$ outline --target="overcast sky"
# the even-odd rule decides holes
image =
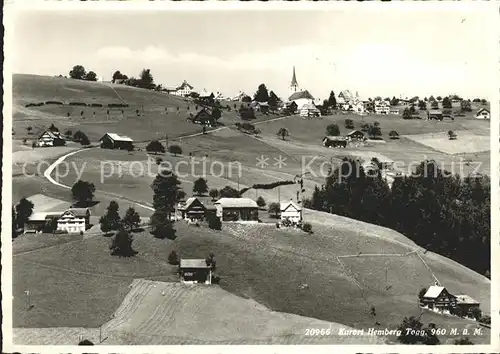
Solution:
[[[287,97],[294,64],[300,88],[307,89],[317,98],[325,99],[330,90],[339,91],[346,89],[359,93],[362,98],[392,95],[424,96],[457,93],[468,97],[487,96],[492,73],[488,53],[492,51],[490,37],[495,34],[483,12],[443,11],[389,11],[373,13],[354,11],[247,11],[162,12],[70,11],[22,12],[15,21],[15,54],[13,60],[14,72],[46,75],[67,74],[74,64],[80,64],[108,80],[116,69],[130,76],[137,76],[142,68],[150,68],[156,82],[168,86],[177,86],[185,79],[198,90],[219,91],[227,95],[236,95],[240,89],[253,94],[262,82],[281,97]]]

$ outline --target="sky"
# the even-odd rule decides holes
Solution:
[[[252,95],[262,82],[282,98],[287,98],[294,65],[300,89],[308,89],[316,98],[325,99],[331,90],[336,93],[347,89],[363,98],[378,96],[442,96],[455,93],[468,98],[488,97],[491,74],[491,39],[494,34],[484,12],[459,10],[438,11],[423,7],[419,10],[407,11],[395,10],[381,12],[356,11],[344,9],[312,11],[133,11],[25,11],[18,13],[14,23],[13,72],[46,75],[66,75],[78,63],[108,81],[115,70],[136,78],[144,67],[150,69],[156,83],[171,87],[179,86],[185,79],[198,90],[219,91],[228,96],[235,96],[240,90]]]

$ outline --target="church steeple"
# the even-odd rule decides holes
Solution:
[[[298,83],[296,78],[295,67],[294,65],[293,67],[293,73],[292,80],[290,86],[290,92],[292,93],[294,93],[300,90],[299,89]]]

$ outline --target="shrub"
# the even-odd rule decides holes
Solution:
[[[389,137],[392,139],[399,139],[399,134],[394,130],[393,130],[389,132]]]
[[[48,105],[63,105],[64,103],[60,101],[46,101],[45,104]]]
[[[266,206],[266,202],[263,197],[259,196],[256,202],[259,207],[262,208]]]
[[[177,253],[174,251],[173,251],[169,254],[168,259],[168,263],[172,265],[178,265],[179,263],[179,259]]]
[[[70,102],[69,105],[74,106],[87,106],[87,103],[83,102]]]
[[[221,222],[220,218],[212,214],[207,218],[209,228],[212,229],[217,230],[221,230],[222,226],[222,222]]]
[[[491,323],[491,317],[489,316],[482,316],[479,320],[479,322],[485,324],[490,325]]]
[[[303,231],[308,233],[312,233],[312,225],[309,223],[307,222],[302,225],[302,229]]]
[[[327,135],[332,136],[339,136],[340,134],[340,130],[338,125],[336,124],[329,124],[326,129]]]
[[[180,146],[176,145],[170,145],[168,151],[175,156],[179,155],[177,154],[182,154],[182,148]]]
[[[111,103],[107,105],[110,108],[126,108],[130,106],[128,104],[118,103]]]
[[[103,107],[103,104],[97,103],[92,103],[91,106],[94,107]]]

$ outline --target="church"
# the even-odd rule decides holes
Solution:
[[[314,98],[311,93],[307,90],[300,90],[296,76],[295,67],[293,67],[293,71],[292,80],[290,85],[290,89],[288,101],[289,104],[293,102],[297,105],[298,111],[303,115],[318,115],[319,111],[314,104]],[[303,112],[308,111],[305,113]]]

